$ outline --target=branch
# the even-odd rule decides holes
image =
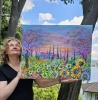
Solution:
[[[84,15],[84,17],[82,21],[81,25],[93,25],[92,33],[93,31],[98,17],[98,0],[90,0],[89,3],[89,5]],[[84,1],[85,3],[85,0]],[[90,20],[89,21],[89,19],[90,19]]]
[[[20,1],[16,0],[18,1],[18,17],[20,17],[20,15],[25,4],[26,0],[18,0]]]
[[[83,14],[84,16],[86,12],[90,3],[90,1],[88,0],[83,0],[82,3],[83,10]]]
[[[18,14],[18,8],[17,10],[18,6],[18,0],[12,0],[12,7],[11,12],[15,12]],[[13,11],[13,10],[14,10],[15,11]]]
[[[62,0],[60,1],[65,1],[63,2],[67,5],[69,3],[74,3],[74,0]],[[53,0],[49,0],[51,1]]]

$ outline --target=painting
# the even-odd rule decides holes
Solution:
[[[22,71],[22,78],[25,79],[36,79],[36,74],[40,75],[42,79],[43,78],[56,79],[62,78],[60,79],[73,79],[86,80],[90,80],[90,76],[91,70],[90,68],[91,64],[91,56],[92,38],[92,25],[23,25],[22,28]]]

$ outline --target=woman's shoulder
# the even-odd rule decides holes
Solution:
[[[0,65],[0,81],[6,81],[7,79],[5,72],[6,74],[5,70],[4,72],[5,65]]]
[[[0,70],[3,71],[7,71],[5,70],[9,69],[8,64],[2,64],[4,65],[0,65]]]
[[[17,72],[15,72],[8,64],[4,64],[0,67],[0,71],[2,71],[2,73],[6,76],[10,78],[14,78],[17,74]]]

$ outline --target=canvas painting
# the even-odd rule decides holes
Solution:
[[[44,78],[59,79],[57,78],[66,79],[72,79],[86,80],[90,80],[90,76],[91,70],[90,68],[91,64],[91,56],[92,38],[92,25],[23,25],[22,28],[22,78],[25,79],[36,79],[36,74],[40,75],[42,77],[40,78]]]

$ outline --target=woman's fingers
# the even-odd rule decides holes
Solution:
[[[41,75],[35,72],[34,74],[33,72],[33,78],[36,79],[41,79],[43,77]]]
[[[17,75],[20,79],[22,75],[21,74],[21,63],[20,61],[19,69]]]
[[[61,80],[61,83],[65,83],[76,82],[79,80],[77,79],[68,79],[66,80]]]

